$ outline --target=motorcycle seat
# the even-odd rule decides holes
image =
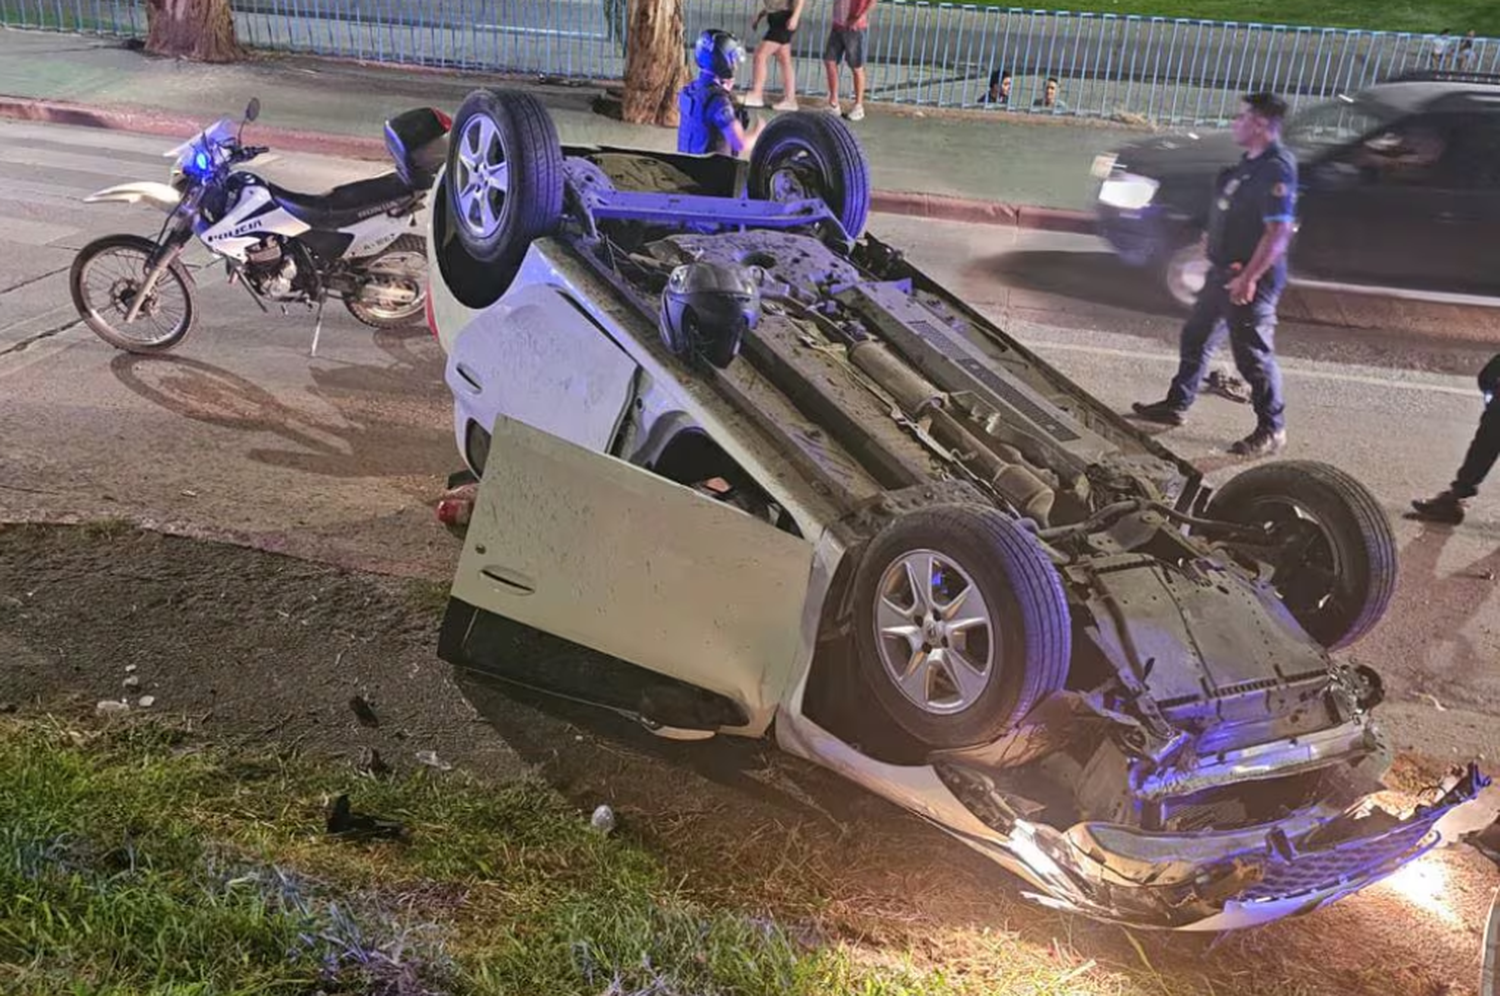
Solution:
[[[266,184],[276,202],[289,213],[316,230],[338,230],[375,216],[410,204],[416,192],[394,172],[384,175],[339,186],[325,193],[317,194],[298,193],[272,184]]]

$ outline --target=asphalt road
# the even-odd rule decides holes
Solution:
[[[288,552],[383,570],[441,575],[449,570],[455,548],[424,506],[455,467],[440,354],[426,329],[377,334],[358,324],[334,301],[327,310],[318,356],[308,360],[314,319],[307,309],[263,315],[242,288],[226,286],[222,268],[197,272],[199,323],[184,343],[170,356],[143,358],[115,351],[78,322],[67,289],[67,270],[79,246],[107,232],[156,233],[161,217],[149,208],[79,203],[86,193],[126,180],[166,181],[168,139],[6,122],[0,125],[0,508],[7,516],[92,519],[121,516],[185,531],[236,538]],[[265,174],[285,186],[315,190],[377,171],[378,165],[293,156],[267,162]]]
[[[430,504],[455,465],[440,351],[425,330],[377,335],[330,309],[318,357],[309,359],[310,315],[262,316],[242,291],[200,271],[200,326],[173,355],[135,359],[110,348],[77,323],[66,291],[66,271],[77,249],[98,234],[151,231],[158,220],[146,209],[80,204],[82,194],[122,180],[164,178],[163,139],[0,121],[0,519],[83,521],[120,517],[187,534],[225,538],[312,559],[438,579],[451,576],[459,548],[431,517]],[[1471,370],[1488,349],[1478,315],[1473,336],[1447,339],[1396,330],[1352,332],[1292,323],[1283,330],[1292,442],[1287,457],[1331,461],[1363,478],[1394,517],[1410,498],[1446,483],[1480,413]],[[1176,319],[1153,309],[1137,284],[1090,239],[881,216],[874,229],[1111,405],[1159,396],[1172,370]],[[1500,757],[1500,672],[1500,488],[1500,481],[1464,528],[1449,531],[1396,520],[1403,572],[1394,611],[1353,655],[1381,669],[1391,697],[1382,708],[1395,748],[1456,760]],[[1222,448],[1252,426],[1246,408],[1206,397],[1190,425],[1162,437],[1221,481],[1238,466]],[[265,171],[283,185],[314,190],[373,171],[370,165],[295,155],[271,162]],[[1462,960],[1477,941],[1464,931],[1443,956]],[[1353,917],[1377,908],[1358,898],[1347,906]]]
[[[232,536],[300,555],[441,578],[451,569],[456,550],[427,508],[455,466],[440,352],[424,330],[376,335],[330,307],[318,357],[308,358],[313,317],[305,310],[262,316],[242,290],[226,286],[218,269],[199,272],[199,325],[185,343],[165,358],[138,358],[114,351],[77,322],[66,291],[66,270],[80,245],[108,231],[152,232],[159,220],[148,208],[80,204],[81,195],[124,179],[164,179],[163,140],[103,131],[0,122],[0,506],[6,516],[99,518],[125,516],[191,532]],[[1287,371],[1292,457],[1332,461],[1366,480],[1393,517],[1414,497],[1447,484],[1481,411],[1472,373],[1500,340],[1495,311],[1432,319],[1426,333],[1395,329],[1348,330],[1290,322],[1279,333]],[[1091,238],[880,215],[873,228],[1112,405],[1159,397],[1172,370],[1178,321],[1133,272],[1123,269]],[[1394,614],[1356,653],[1380,665],[1407,699],[1431,692],[1448,705],[1488,712],[1500,697],[1500,675],[1488,663],[1500,658],[1500,587],[1486,577],[1500,570],[1500,489],[1456,532],[1396,520],[1406,568]],[[1163,438],[1221,479],[1238,465],[1221,450],[1253,426],[1249,410],[1209,396],[1190,425]],[[266,173],[284,185],[314,190],[378,170],[378,165],[292,155],[266,163]],[[1500,756],[1500,730],[1482,734]]]

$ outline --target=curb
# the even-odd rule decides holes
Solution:
[[[1085,234],[1096,233],[1094,217],[1087,212],[926,193],[876,190],[871,193],[871,209],[875,212],[979,224]],[[106,129],[165,136],[180,139],[202,128],[203,122],[187,115],[148,108],[80,104],[66,101],[0,96],[0,118]],[[378,139],[250,124],[244,130],[248,141],[281,150],[365,160],[383,160],[388,156],[382,139]]]

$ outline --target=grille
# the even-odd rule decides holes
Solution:
[[[1369,875],[1405,856],[1415,857],[1415,851],[1432,846],[1437,840],[1423,841],[1436,819],[1419,821],[1372,840],[1352,842],[1337,848],[1300,855],[1290,862],[1267,863],[1263,880],[1237,898],[1246,901],[1283,899],[1348,883]]]

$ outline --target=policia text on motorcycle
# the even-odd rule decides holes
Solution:
[[[1206,375],[1211,357],[1227,331],[1236,365],[1249,387],[1258,425],[1252,433],[1229,447],[1232,453],[1249,456],[1269,455],[1283,448],[1286,439],[1282,379],[1273,349],[1277,304],[1286,283],[1286,251],[1293,235],[1298,170],[1294,155],[1279,143],[1280,129],[1288,105],[1272,93],[1246,95],[1232,127],[1235,140],[1245,151],[1240,161],[1219,173],[1207,225],[1205,247],[1210,265],[1205,284],[1181,333],[1179,369],[1164,400],[1133,406],[1137,417],[1170,425],[1182,425]]]
[[[726,31],[710,29],[702,32],[695,49],[695,59],[700,70],[699,77],[681,90],[679,97],[680,119],[678,137],[678,152],[692,154],[748,154],[763,127],[761,120],[747,129],[730,96],[737,67],[745,58],[745,50],[736,37]]]

